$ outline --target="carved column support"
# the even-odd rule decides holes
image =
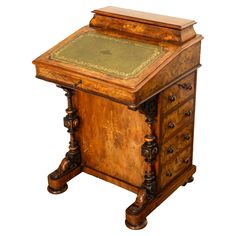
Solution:
[[[49,185],[47,190],[51,193],[60,193],[64,192],[67,188],[67,182],[81,171],[81,158],[80,147],[76,137],[76,132],[78,131],[79,123],[79,119],[76,108],[74,107],[73,100],[74,91],[71,89],[59,86],[66,92],[65,95],[67,98],[68,105],[66,111],[67,115],[64,118],[64,126],[69,130],[67,130],[70,135],[69,150],[66,154],[64,159],[61,162],[58,168],[48,176]]]
[[[156,179],[156,175],[154,165],[155,160],[158,153],[158,146],[156,142],[156,139],[153,126],[157,115],[157,96],[155,96],[150,99],[141,105],[139,109],[141,113],[142,113],[146,116],[146,120],[145,120],[148,125],[149,129],[148,134],[144,136],[146,137],[144,139],[145,141],[141,148],[141,153],[146,163],[146,168],[144,178],[143,188],[147,191],[147,195],[149,201],[151,199],[155,196],[157,190],[156,187],[157,186]]]
[[[142,146],[141,151],[146,163],[148,163],[147,164],[144,177],[144,181],[143,185],[147,192],[148,199],[152,199],[156,193],[157,188],[155,187],[157,186],[156,179],[156,175],[154,167],[154,163],[156,156],[158,152],[158,148],[157,144],[155,140],[156,140],[155,136],[151,135],[153,136],[146,135],[148,136],[145,136],[145,142]]]
[[[154,165],[158,151],[158,146],[156,142],[156,139],[153,126],[157,115],[157,96],[154,96],[139,107],[139,111],[146,116],[146,120],[145,120],[148,125],[149,129],[147,133],[144,138],[144,143],[141,147],[141,153],[144,158],[146,164],[144,177],[144,181],[137,195],[136,201],[129,207],[127,208],[126,213],[126,224],[129,228],[134,229],[140,229],[146,226],[147,222],[145,216],[139,217],[142,211],[148,203],[156,196],[157,192],[157,185],[155,169]]]

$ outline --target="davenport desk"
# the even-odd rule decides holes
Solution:
[[[200,47],[202,36],[196,34],[193,28],[194,21],[112,7],[108,7],[93,11],[94,15],[88,26],[82,28],[33,61],[36,67],[36,77],[54,83],[65,91],[68,102],[64,124],[70,135],[69,149],[58,168],[48,176],[48,191],[55,194],[64,192],[67,188],[67,182],[83,171],[87,173],[131,191],[137,194],[136,200],[126,210],[126,225],[132,229],[141,229],[147,225],[146,217],[180,186],[192,181],[196,168],[192,163],[194,118],[197,69],[200,65]]]

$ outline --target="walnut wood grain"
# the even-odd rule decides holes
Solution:
[[[98,27],[100,28],[116,30],[137,35],[141,35],[146,37],[150,37],[156,40],[161,40],[173,42],[182,43],[181,44],[197,36],[192,26],[197,22],[191,20],[183,19],[179,18],[148,13],[126,9],[119,8],[115,7],[107,7],[93,11],[95,14],[93,18],[90,22],[90,27]]]
[[[192,26],[190,26],[187,28],[180,31],[180,30],[175,29],[166,27],[162,27],[152,24],[147,24],[140,22],[135,21],[135,19],[130,20],[117,18],[103,15],[99,15],[102,13],[97,13],[90,22],[90,26],[93,27],[101,28],[111,30],[118,30],[127,33],[134,34],[147,37],[147,36],[153,39],[158,41],[162,40],[170,42],[183,43],[191,39],[196,35],[194,30]]]
[[[136,104],[138,104],[144,100],[146,100],[148,96],[152,96],[158,93],[163,91],[170,86],[179,80],[185,77],[195,71],[196,71],[200,64],[200,46],[199,40],[196,44],[192,45],[184,51],[180,52],[177,57],[171,57],[170,62],[169,59],[163,67],[158,69],[158,74],[153,76],[149,75],[150,79],[147,83],[143,82],[137,86],[136,99]]]
[[[193,125],[191,122],[190,124],[181,129],[176,135],[173,135],[168,141],[163,143],[161,147],[160,154],[161,164],[163,164],[167,162],[171,159],[172,159],[177,155],[185,148],[189,145],[192,144],[193,138]]]
[[[192,163],[193,154],[194,122],[197,70],[200,65],[200,53],[202,36],[196,34],[193,28],[194,21],[112,7],[95,10],[89,26],[83,27],[65,39],[33,61],[36,67],[36,77],[56,84],[64,88],[67,92],[68,103],[67,114],[64,120],[64,124],[70,134],[70,143],[69,150],[57,169],[48,176],[49,191],[53,193],[61,193],[67,189],[67,182],[83,171],[84,172],[124,188],[137,194],[133,202],[126,210],[126,225],[131,229],[141,229],[147,225],[147,216],[180,186],[192,181],[196,168]],[[52,57],[53,53],[84,33],[100,34],[118,39],[135,42],[136,41],[154,47],[158,46],[164,50],[164,54],[150,63],[134,76],[123,78],[103,72],[81,67]]]
[[[125,106],[94,95],[77,91],[77,100],[78,114],[81,120],[78,135],[79,142],[81,146],[81,151],[83,159],[83,165],[90,167],[100,172],[105,173],[110,176],[138,187],[142,185],[144,177],[144,173],[145,163],[140,151],[140,148],[143,143],[143,138],[148,132],[148,126],[145,125],[145,119],[143,115],[138,112],[131,111]]]
[[[160,188],[163,188],[172,181],[180,174],[191,165],[192,161],[192,148],[193,147],[189,146],[181,152],[175,158],[164,165],[163,164],[162,169],[160,175]]]
[[[195,21],[186,19],[168,16],[138,11],[110,6],[108,7],[107,7],[95,10],[93,12],[100,15],[103,15],[111,17],[115,17],[120,19],[124,19],[133,20],[137,22],[143,22],[141,23],[151,24],[159,26],[171,28],[176,29],[183,29],[188,27],[191,26],[196,23]]]
[[[194,83],[195,85],[195,81],[196,73],[194,72],[183,79],[179,81],[170,87],[166,89],[161,93],[162,105],[162,113],[166,113],[167,112],[173,108],[179,105],[191,96],[194,95],[195,88]],[[190,85],[191,87],[191,89],[185,89],[179,85],[183,85],[185,84]]]
[[[188,168],[172,182],[165,188],[163,190],[160,195],[156,195],[156,197],[142,208],[139,212],[134,214],[129,210],[129,206],[126,211],[126,225],[131,229],[141,229],[146,226],[147,222],[147,221],[146,217],[157,207],[175,191],[189,179],[193,176],[192,175],[196,172],[196,166],[193,165]]]
[[[82,168],[81,165],[81,157],[80,146],[77,139],[76,134],[78,129],[79,123],[79,117],[77,111],[75,107],[75,92],[72,90],[64,87],[60,87],[66,92],[67,102],[67,108],[66,110],[67,114],[64,118],[64,126],[69,130],[67,130],[70,135],[69,150],[61,162],[58,168],[50,174],[48,176],[48,190],[50,193],[57,194],[61,193],[67,190],[67,182],[74,177],[80,173]]]
[[[186,123],[193,120],[194,112],[194,102],[193,98],[189,100],[172,112],[164,117],[162,123],[162,139],[166,141],[168,138]]]
[[[42,79],[75,89],[99,95],[129,106],[136,107],[145,100],[161,91],[175,81],[187,71],[199,66],[200,42],[202,38],[201,36],[197,36],[183,45],[179,46],[162,41],[158,44],[166,48],[167,52],[159,59],[154,62],[148,67],[136,76],[131,79],[123,80],[95,71],[93,71],[60,61],[50,59],[51,53],[61,47],[80,34],[86,32],[97,32],[104,33],[111,36],[130,39],[134,39],[132,35],[121,34],[117,31],[106,31],[98,29],[93,29],[88,27],[84,27],[70,36],[32,62],[36,65],[37,77]],[[136,40],[148,42],[144,39],[139,39],[135,38]],[[148,39],[149,43],[155,43]]]

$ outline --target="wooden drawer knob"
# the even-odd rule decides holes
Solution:
[[[191,116],[192,114],[192,110],[189,110],[185,112],[185,116]]]
[[[174,122],[169,122],[168,124],[168,128],[172,128],[171,129],[175,127],[175,126]]]
[[[79,81],[73,84],[74,89],[75,88],[79,87],[80,84],[82,84],[82,80],[79,80]]]
[[[184,158],[183,163],[188,164],[190,162],[190,158],[189,157],[185,159]]]
[[[182,83],[184,84],[179,84],[177,85],[186,90],[192,90],[192,86],[191,83]]]
[[[167,149],[167,153],[170,154],[171,154],[175,151],[174,150],[173,146],[169,146]]]
[[[174,102],[176,100],[176,96],[174,95],[170,95],[172,96],[168,96],[168,100],[171,102]]]
[[[185,135],[184,133],[184,140],[190,140],[190,136],[187,132]]]
[[[172,176],[172,172],[169,170],[167,170],[166,175],[166,176],[171,177]]]

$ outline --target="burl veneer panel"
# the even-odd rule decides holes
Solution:
[[[143,182],[144,176],[145,164],[144,159],[141,155],[140,149],[144,141],[144,137],[148,132],[148,127],[145,121],[145,117],[141,113],[132,111],[125,106],[95,95],[90,94],[77,91],[77,108],[80,119],[80,124],[78,132],[78,137],[81,148],[82,158],[84,165],[91,168],[104,173],[118,179],[136,186],[140,186]]]

